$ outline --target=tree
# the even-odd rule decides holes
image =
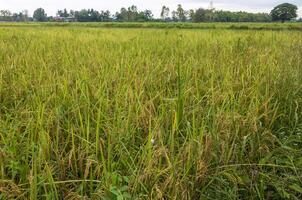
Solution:
[[[202,22],[206,21],[206,12],[208,11],[204,10],[206,9],[200,8],[196,10],[194,15],[192,19],[194,22]]]
[[[213,8],[205,10],[205,21],[210,21],[211,22],[215,20],[215,8]]]
[[[134,5],[130,6],[132,7],[128,7],[128,14],[127,12],[128,16],[128,21],[136,21],[138,17],[138,13],[139,15],[137,7]]]
[[[75,11],[74,10],[70,10],[70,17],[75,17]]]
[[[63,10],[59,10],[57,11],[57,15],[60,17],[65,17],[66,18],[70,16],[66,8]]]
[[[147,10],[139,12],[137,16],[136,21],[143,21],[141,22],[147,21],[151,21],[153,19],[153,15],[151,10]]]
[[[194,21],[195,13],[196,12],[192,9],[190,9],[189,12],[189,19],[190,21]]]
[[[39,8],[35,10],[33,16],[33,18],[37,21],[42,22],[47,21],[47,15],[44,9],[43,8]]]
[[[105,10],[107,11],[101,11],[100,14],[100,21],[107,22],[112,20],[111,15],[109,10]]]
[[[79,11],[75,11],[74,16],[75,17],[77,21],[82,22],[94,22],[101,21],[101,16],[99,12],[93,9],[83,9]]]
[[[141,22],[146,21],[150,21],[153,19],[153,15],[151,11],[152,10],[138,11],[137,7],[133,5],[133,6],[127,8],[129,9],[123,8],[121,8],[120,12],[117,12],[114,17],[118,21],[139,21]]]
[[[136,21],[139,17],[139,14],[137,10],[137,7],[133,5],[133,6],[127,8],[129,9],[123,8],[125,7],[121,8],[120,13],[117,12],[115,16],[118,21]],[[142,12],[140,15],[141,16],[142,16]]]
[[[178,19],[178,20],[183,22],[186,21],[186,11],[182,8],[181,4],[178,4],[177,10],[176,11],[176,15]]]
[[[297,6],[292,4],[286,3],[276,6],[271,12],[272,20],[275,21],[280,21],[285,22],[283,21],[288,21],[297,17],[297,10],[298,10]]]
[[[8,10],[1,10],[0,13],[0,15],[4,17],[8,17],[12,15],[12,13]]]
[[[97,11],[93,9],[88,9],[88,14],[89,18],[88,16],[88,21],[90,21],[95,22],[100,21],[100,13]]]
[[[163,6],[162,9],[160,16],[161,16],[162,20],[166,21],[169,17],[169,13],[170,11],[169,7]]]
[[[25,16],[23,12],[18,12],[20,13],[14,13],[12,16],[12,21],[23,22],[27,20],[27,16]]]
[[[118,11],[115,15],[116,20],[119,21],[128,21],[128,12],[126,8],[122,7],[119,13]]]
[[[12,13],[8,10],[1,10],[0,13],[0,20],[3,21],[11,21]]]
[[[177,12],[176,11],[172,11],[172,21],[175,21],[173,22],[178,21],[177,14]]]

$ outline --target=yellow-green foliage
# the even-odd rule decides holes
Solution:
[[[302,23],[298,22],[278,23],[217,23],[191,23],[187,22],[183,23],[177,22],[171,22],[167,23],[161,22],[143,22],[145,23],[137,22],[102,22],[98,23],[94,22],[84,22],[86,23],[80,22],[67,23],[57,22],[58,23],[51,22],[47,22],[39,23],[35,22],[19,23],[9,22],[11,23],[0,23],[0,27],[67,27],[98,28],[141,28],[150,29],[154,28],[163,29],[196,29],[194,30],[201,29],[218,29],[241,30],[239,29],[246,30],[287,30],[302,31]]]
[[[0,199],[89,199],[279,199],[284,198],[301,199],[302,147],[302,32],[294,31],[168,30],[152,29],[97,29],[81,27],[1,27],[0,35]]]

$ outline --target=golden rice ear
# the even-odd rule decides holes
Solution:
[[[302,44],[300,23],[239,23],[126,23],[0,23],[0,199],[119,199],[185,199],[301,199],[300,188],[302,169],[301,147],[302,113],[301,66]],[[235,13],[242,16],[248,13]]]

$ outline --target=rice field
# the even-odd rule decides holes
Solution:
[[[283,30],[302,31],[302,23],[300,22],[273,23],[259,23],[249,22],[231,23],[232,22],[225,23],[217,22],[215,23],[211,22],[205,23],[175,22],[122,22],[84,22],[86,23],[80,22],[67,23],[57,22],[45,22],[41,23],[35,22],[17,23],[11,22],[6,22],[4,23],[0,23],[0,27],[62,27],[85,28],[133,28],[156,29],[183,29],[206,30],[213,29],[244,30],[272,30],[279,31]]]
[[[152,29],[118,28],[112,29],[72,26],[68,27],[50,26],[1,26],[0,27],[0,199],[102,199],[106,200],[153,199],[302,199],[302,31],[244,30],[212,29],[206,30]]]

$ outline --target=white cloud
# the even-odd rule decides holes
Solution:
[[[300,9],[298,11],[299,17],[301,17],[302,19],[302,6],[298,8]]]

